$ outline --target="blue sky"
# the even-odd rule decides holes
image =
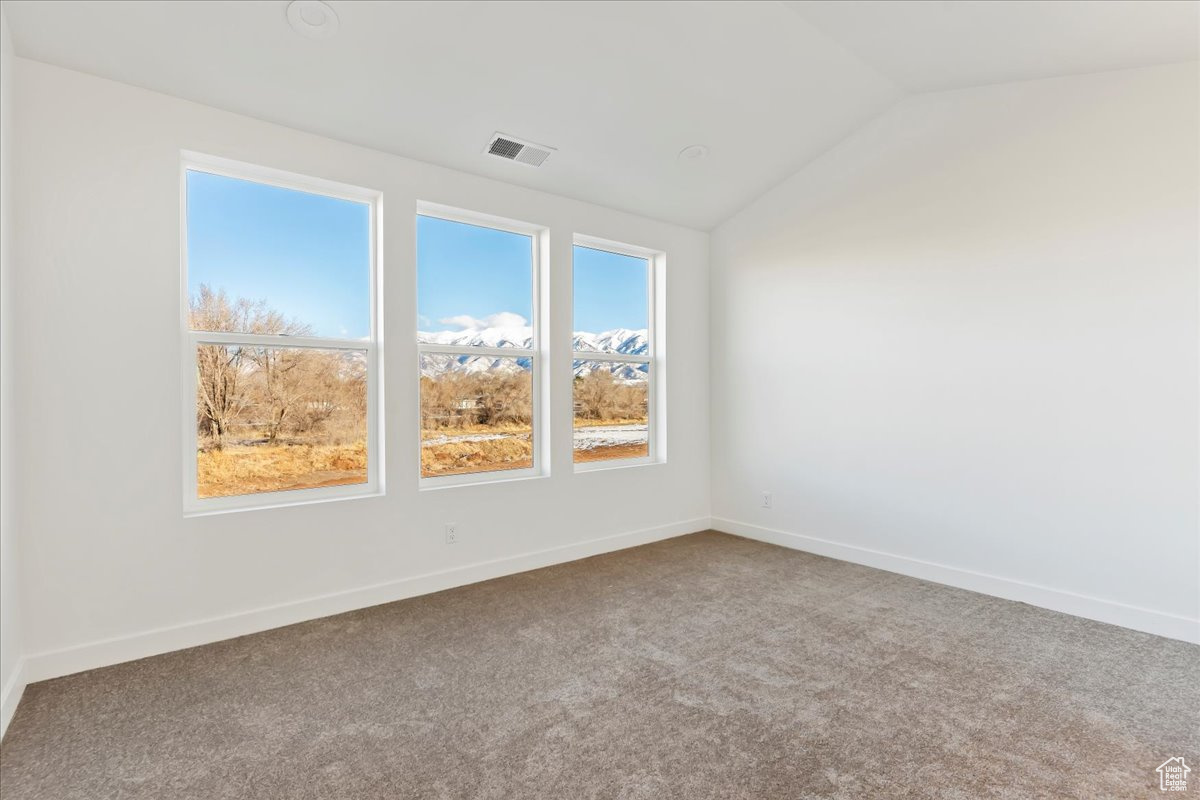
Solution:
[[[370,299],[369,205],[195,171],[187,172],[187,233],[188,289],[194,296],[202,283],[225,291],[233,299],[265,300],[270,307],[312,326],[315,335],[358,339],[370,336]]]
[[[574,305],[574,330],[597,333],[620,328],[637,330],[648,328],[648,262],[644,259],[576,246],[573,251]]]
[[[472,326],[519,324],[516,316],[527,322],[532,316],[532,239],[528,236],[429,217],[420,216],[417,225],[418,307],[420,329],[426,331],[461,330]],[[574,250],[574,330],[600,332],[618,328],[642,329],[648,327],[647,264],[645,260],[576,246]]]
[[[502,313],[513,314],[528,322],[532,315],[532,237],[425,216],[417,216],[418,327],[425,331],[461,330],[470,327],[479,327],[469,322],[483,323]]]
[[[202,284],[225,291],[233,299],[265,300],[270,307],[312,326],[314,335],[357,339],[369,336],[369,205],[195,171],[187,172],[187,216],[188,291],[194,295]],[[472,327],[525,324],[532,318],[532,239],[528,236],[428,217],[417,217],[418,325],[425,331],[460,330]],[[575,246],[574,251],[574,331],[600,332],[617,328],[647,328],[646,260]]]

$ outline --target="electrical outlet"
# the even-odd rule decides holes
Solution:
[[[447,523],[445,526],[445,540],[447,544],[455,544],[458,540],[457,524],[453,523]]]
[[[768,492],[763,492],[761,500],[761,508],[768,509],[772,508],[773,500],[772,493]]]

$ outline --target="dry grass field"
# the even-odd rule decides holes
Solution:
[[[477,425],[450,430],[438,429],[422,431],[421,471],[424,478],[502,470],[530,468],[533,463],[533,448],[530,426],[516,424],[491,426]],[[574,452],[574,463],[582,463],[647,456],[649,451],[647,443],[595,447]],[[591,428],[609,426],[646,425],[646,418],[620,418],[601,422],[596,420],[575,420],[575,428]],[[505,438],[474,440],[466,437],[479,436],[493,436],[498,434]]]
[[[618,445],[598,447],[585,450],[575,450],[573,457],[574,463],[585,463],[608,460],[645,457],[649,455],[649,448],[647,444]]]
[[[292,444],[227,446],[219,450],[200,450],[197,455],[198,497],[204,498],[262,492],[364,483],[367,479],[367,450],[365,440],[342,445],[318,444]]]
[[[427,477],[466,474],[499,470],[531,468],[533,455],[532,442],[528,435],[522,437],[514,436],[501,439],[481,441],[459,441],[423,446],[421,454],[422,476]]]
[[[197,454],[198,497],[202,498],[361,483],[367,480],[367,450],[365,440],[348,444],[293,443],[228,445],[221,449],[200,450]],[[423,446],[421,453],[422,476],[430,477],[532,467],[532,444],[529,426],[479,426],[453,431],[453,440]],[[644,456],[649,452],[645,443],[602,447],[574,451],[574,462],[581,463]],[[421,437],[426,441],[445,437],[448,432],[443,430],[424,430]],[[607,420],[603,425],[645,424],[645,419]],[[455,437],[497,435],[504,437],[479,441]],[[595,421],[578,421],[575,427],[599,427]]]

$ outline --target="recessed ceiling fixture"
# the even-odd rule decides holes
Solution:
[[[684,161],[695,161],[703,159],[707,156],[709,151],[707,147],[703,145],[696,144],[683,148],[678,155],[679,160]]]
[[[538,167],[547,159],[556,148],[544,145],[535,144],[531,142],[497,132],[493,134],[487,145],[484,149],[484,153],[493,156],[529,166]]]
[[[340,25],[337,15],[329,5],[319,0],[294,0],[287,6],[287,18],[292,28],[301,35],[313,39],[323,39],[331,37],[338,32]]]

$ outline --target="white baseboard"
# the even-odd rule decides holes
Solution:
[[[716,517],[712,519],[712,527],[722,532],[880,569],[917,578],[1032,605],[1085,618],[1200,645],[1200,620],[1125,604],[1043,586],[818,538]]]
[[[539,551],[477,563],[370,586],[216,618],[212,618],[95,642],[55,651],[27,655],[24,661],[24,682],[30,683],[250,634],[297,623],[588,557],[710,529],[710,520],[706,517],[569,544]],[[7,694],[4,711],[9,714]]]
[[[9,726],[27,683],[26,672],[26,663],[24,659],[19,659],[9,679],[0,690],[0,739],[2,739]]]

